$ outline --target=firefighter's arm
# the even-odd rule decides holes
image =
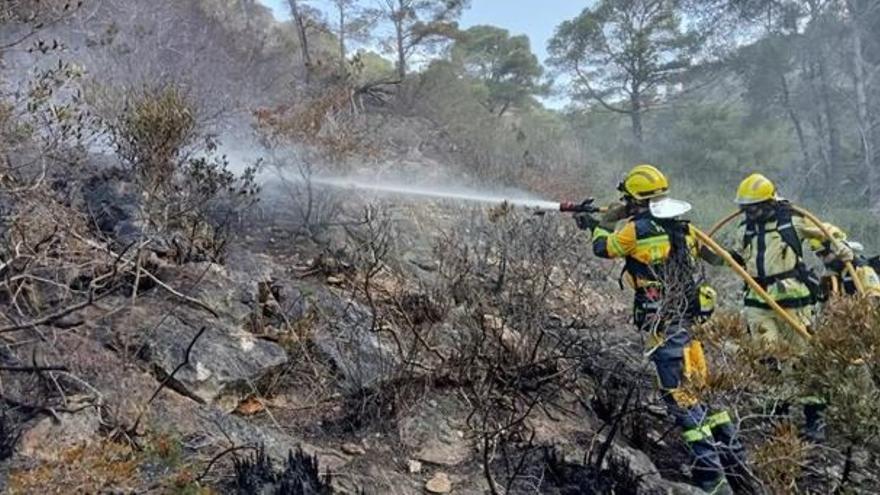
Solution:
[[[689,239],[694,239],[696,255],[701,259],[707,263],[714,266],[723,266],[725,263],[724,259],[703,243],[696,239],[694,232],[694,228],[691,224],[689,227]]]
[[[613,232],[600,225],[593,230],[593,250],[595,255],[604,258],[617,258],[626,256],[632,253],[636,247],[637,240],[635,222],[627,222],[620,230]]]
[[[821,246],[823,241],[827,240],[824,231],[804,217],[792,217],[792,223],[801,239],[814,242],[809,242],[811,249],[817,251]],[[846,235],[837,227],[831,224],[825,223],[825,229],[830,232],[835,242],[830,243],[832,253],[839,259],[843,261],[852,261],[854,258],[854,254],[851,248],[845,243]]]

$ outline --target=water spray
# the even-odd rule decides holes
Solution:
[[[344,189],[356,189],[391,194],[428,198],[454,200],[497,205],[503,204],[535,210],[539,212],[547,212],[551,211],[577,213],[593,213],[601,210],[593,205],[593,200],[589,199],[579,203],[573,202],[557,202],[525,196],[522,192],[507,195],[491,192],[485,192],[460,188],[430,187],[370,181],[359,179],[340,177],[312,177],[308,180],[313,184],[329,187]]]

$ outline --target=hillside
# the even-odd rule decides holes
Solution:
[[[577,228],[570,215],[485,200],[485,196],[542,200],[616,199],[620,171],[654,158],[672,178],[672,195],[693,201],[695,224],[707,225],[732,208],[732,189],[748,167],[770,163],[787,191],[865,242],[876,236],[870,187],[832,204],[828,199],[861,171],[851,117],[824,112],[813,122],[803,101],[817,78],[792,85],[793,101],[781,102],[754,72],[754,55],[773,43],[745,44],[736,56],[679,73],[645,96],[644,118],[619,100],[579,104],[615,94],[571,89],[572,106],[561,112],[542,106],[551,83],[525,38],[489,25],[460,30],[456,22],[466,2],[418,2],[399,12],[352,1],[336,2],[341,26],[301,2],[302,16],[281,24],[260,3],[247,0],[63,1],[14,0],[0,8],[0,484],[3,493],[546,494],[616,493],[700,494],[691,481],[698,469],[660,393],[646,333],[633,328],[632,294],[622,283],[621,263],[595,257],[590,235]],[[835,298],[819,306],[808,351],[774,360],[750,336],[740,310],[740,280],[719,266],[707,270],[724,309],[690,331],[703,342],[710,365],[705,377],[676,390],[729,412],[749,455],[728,477],[736,493],[873,493],[880,489],[878,436],[880,311],[868,298]],[[800,416],[780,412],[788,398],[818,388],[828,397],[828,439],[818,444],[800,434]],[[345,53],[345,40],[366,36],[398,65],[374,52]],[[560,71],[568,48],[562,27],[550,47]],[[833,135],[843,165],[831,166],[828,122],[848,131]],[[844,101],[842,76],[825,82]],[[730,248],[741,242],[728,232],[719,237]],[[818,163],[803,177],[804,155]],[[803,117],[802,136],[787,126]],[[789,357],[798,365],[779,372]]]

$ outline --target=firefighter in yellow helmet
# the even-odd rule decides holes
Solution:
[[[824,237],[820,230],[811,227],[805,219],[793,213],[789,203],[778,196],[775,185],[763,175],[753,174],[742,181],[737,190],[736,201],[745,214],[742,232],[742,245],[737,257],[752,277],[783,308],[806,326],[810,326],[813,320],[814,308],[819,296],[819,280],[804,262],[803,242],[810,240],[823,241]],[[744,298],[745,313],[752,335],[768,346],[773,355],[768,359],[786,375],[798,356],[804,353],[807,342],[778,315],[769,306],[757,293],[748,288]],[[794,399],[803,405],[805,418],[804,436],[815,441],[824,440],[824,422],[822,416],[826,404],[820,396],[795,397],[796,393],[786,390],[777,390],[782,406],[777,410],[783,413]],[[853,252],[843,244],[836,244],[834,255],[842,261],[852,261]]]
[[[845,268],[843,261],[837,257],[833,251],[831,239],[810,238],[809,244],[814,253],[822,260],[826,270],[826,276],[834,280],[833,284],[838,290],[847,295],[856,295],[856,288],[851,275]],[[864,250],[861,244],[848,240],[846,233],[834,225],[826,223],[825,227],[836,241],[844,243],[851,249],[855,255],[852,263],[858,275],[866,294],[872,297],[880,297],[880,278],[868,260],[860,252]],[[818,226],[813,228],[818,230]]]
[[[690,204],[667,197],[669,185],[666,177],[655,166],[637,165],[618,186],[623,202],[613,204],[599,220],[582,213],[575,216],[579,227],[591,232],[594,253],[601,258],[625,258],[624,276],[635,292],[633,310],[635,326],[646,335],[646,355],[650,356],[656,368],[659,383],[667,408],[683,431],[683,437],[693,457],[695,483],[710,493],[732,493],[725,474],[741,475],[745,456],[734,425],[727,411],[711,410],[693,392],[695,383],[705,378],[706,366],[700,343],[691,337],[690,328],[693,322],[708,315],[714,303],[714,291],[701,283],[697,257],[702,255],[689,223],[679,217],[690,210]],[[625,219],[625,223],[615,231],[616,224]]]

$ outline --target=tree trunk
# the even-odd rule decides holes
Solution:
[[[405,80],[407,71],[406,64],[405,42],[402,13],[398,13],[397,16],[401,16],[395,20],[396,39],[397,51],[397,70],[399,78],[401,81]]]
[[[341,5],[339,7],[339,46],[340,68],[341,72],[344,73],[346,68],[346,59],[347,55],[346,44],[346,26],[345,7]]]
[[[301,51],[302,60],[304,65],[307,84],[310,80],[312,67],[305,24],[298,7],[296,0],[288,0],[294,22],[296,27],[297,35],[299,40]]]
[[[637,149],[640,153],[643,140],[642,109],[641,94],[639,88],[633,88],[630,97],[630,112],[629,112],[634,140]]]
[[[855,9],[855,3],[851,0],[847,2],[851,22],[853,82],[856,96],[857,116],[863,155],[863,171],[867,179],[868,199],[872,207],[880,207],[880,175],[874,162],[876,149],[872,110],[870,105],[866,83],[867,75],[863,44],[864,32],[859,9]]]
[[[840,167],[842,159],[840,134],[834,105],[832,101],[832,90],[828,70],[827,62],[824,56],[824,50],[819,51],[817,63],[820,81],[820,90],[827,129],[827,134],[829,155],[828,166],[824,173],[824,177],[826,181],[831,180],[834,174],[834,170]]]
[[[834,171],[840,164],[842,158],[840,132],[834,105],[832,101],[832,86],[825,46],[827,40],[821,39],[822,33],[826,28],[826,17],[828,5],[816,0],[808,0],[810,15],[809,25],[814,25],[819,30],[820,38],[815,40],[809,49],[813,56],[815,74],[814,79],[818,75],[819,87],[816,94],[821,105],[819,121],[824,120],[825,135],[823,137],[827,139],[827,152],[823,170],[823,179],[827,182],[833,178]]]
[[[789,86],[785,74],[781,72],[780,77],[780,84],[783,99],[782,103],[795,130],[804,160],[802,169],[805,175],[810,171],[812,161],[809,146],[806,140],[802,124],[791,102]]]

